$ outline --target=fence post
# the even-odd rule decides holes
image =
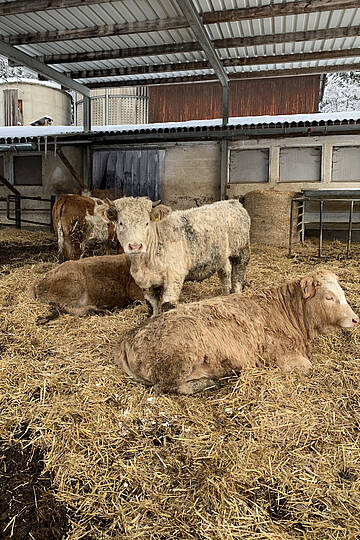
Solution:
[[[19,196],[14,196],[15,204],[15,225],[17,229],[21,229],[21,200]]]

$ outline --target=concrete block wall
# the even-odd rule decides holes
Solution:
[[[169,205],[174,209],[184,209],[209,203],[219,200],[220,194],[220,147],[219,143],[209,143],[194,142],[190,143],[180,143],[166,148],[163,184],[163,202]]]

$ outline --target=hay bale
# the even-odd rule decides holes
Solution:
[[[289,236],[290,214],[290,205],[291,199],[299,194],[296,192],[284,192],[273,190],[269,191],[261,190],[256,190],[247,193],[244,198],[244,205],[248,212],[251,218],[251,242],[282,247],[288,246]],[[295,226],[293,235],[293,241],[298,241],[300,237]],[[297,221],[297,214],[294,217],[294,225]]]

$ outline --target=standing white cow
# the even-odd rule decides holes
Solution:
[[[129,198],[116,199],[108,213],[108,218],[115,222],[117,236],[126,254],[130,257],[131,265],[130,272],[136,282],[142,289],[153,315],[174,308],[179,298],[184,281],[202,281],[217,272],[222,282],[224,294],[241,291],[244,286],[246,268],[250,255],[250,216],[238,200],[222,201],[196,208],[172,212],[164,219],[157,222],[153,221],[154,211],[151,200],[144,198]]]

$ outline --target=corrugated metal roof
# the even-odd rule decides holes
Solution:
[[[263,37],[261,44],[240,46],[217,49],[222,59],[248,58],[262,56],[268,57],[264,64],[253,66],[227,68],[229,73],[270,70],[300,69],[309,66],[313,67],[336,66],[357,63],[357,56],[325,60],[301,61],[282,63],[271,63],[271,56],[332,50],[339,51],[346,49],[360,48],[360,37],[356,35],[352,37],[345,36],[334,39],[312,39],[305,41],[292,40],[284,43],[268,42],[273,40],[273,36],[293,32],[303,32],[360,26],[360,7],[356,8],[253,19],[232,22],[207,24],[206,28],[211,39],[215,40],[256,37]],[[182,16],[178,3],[174,0],[121,0],[81,6],[0,16],[0,33],[4,38],[47,31],[79,29],[89,27],[165,19]],[[178,28],[171,30],[165,30],[98,37],[17,45],[18,48],[33,56],[53,55],[145,47],[187,43],[196,41],[190,28]],[[140,66],[155,64],[167,64],[202,61],[206,59],[204,51],[193,51],[144,56],[52,64],[55,69],[64,72]],[[193,0],[199,13],[264,6],[269,5],[269,0]],[[208,70],[174,71],[167,72],[167,77],[213,74],[213,69]],[[131,76],[127,75],[123,77],[107,76],[100,79],[104,83],[109,82],[124,81]],[[133,76],[136,80],[149,79],[160,79],[162,75],[157,73]],[[86,77],[78,80],[85,83],[99,82],[98,78]],[[270,4],[297,4],[291,0],[278,0]],[[6,0],[0,0],[1,6]]]
[[[49,137],[59,137],[71,135],[77,135],[85,137],[140,134],[183,133],[199,133],[211,130],[222,130],[222,119],[212,119],[210,120],[198,120],[182,122],[174,122],[132,125],[93,126],[92,131],[84,133],[81,126],[39,126],[35,127],[29,126],[0,127],[0,142],[4,144],[35,141]],[[349,112],[304,114],[288,115],[231,117],[225,130],[231,130],[244,128],[249,129],[261,128],[266,136],[266,130],[273,127],[282,128],[296,128],[303,127],[360,125],[360,111],[353,111]]]

